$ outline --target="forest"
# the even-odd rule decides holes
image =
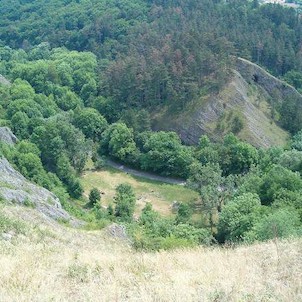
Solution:
[[[253,242],[281,237],[300,236],[302,231],[302,133],[300,123],[302,112],[290,107],[295,101],[288,101],[288,105],[278,108],[284,128],[292,133],[292,137],[286,146],[261,149],[239,139],[231,132],[221,141],[212,141],[204,134],[196,146],[184,145],[176,132],[152,131],[154,113],[166,106],[180,113],[191,102],[210,91],[216,93],[229,80],[236,55],[253,61],[301,91],[302,85],[301,19],[295,10],[276,5],[259,5],[258,1],[138,0],[92,1],[84,0],[28,1],[24,0],[4,1],[0,2],[0,73],[10,81],[11,85],[0,85],[0,126],[9,126],[20,141],[13,148],[1,143],[0,154],[8,159],[25,177],[55,193],[65,208],[79,218],[101,226],[111,221],[125,224],[136,248],[153,250],[201,244]],[[103,168],[105,156],[141,170],[186,179],[187,186],[199,192],[201,206],[196,210],[196,201],[181,203],[174,217],[162,217],[148,203],[137,220],[133,219],[136,198],[130,184],[119,184],[115,198],[107,209],[101,206],[100,192],[94,188],[90,193],[88,201],[84,198],[80,177],[88,160],[92,159],[95,169]],[[78,199],[88,203],[88,210],[78,206]]]

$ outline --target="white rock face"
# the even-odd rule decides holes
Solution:
[[[0,127],[0,140],[9,145],[14,145],[17,141],[18,140],[17,138],[8,127]]]
[[[0,196],[5,200],[11,202],[22,204],[25,202],[30,202],[36,209],[44,214],[48,217],[52,218],[56,220],[60,219],[69,221],[72,225],[77,226],[80,222],[74,219],[63,209],[59,200],[55,195],[46,189],[38,186],[30,182],[22,175],[12,167],[8,161],[4,158],[0,158]]]

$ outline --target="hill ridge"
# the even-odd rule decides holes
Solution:
[[[219,92],[210,94],[202,98],[194,104],[187,107],[181,114],[161,113],[156,117],[155,130],[170,130],[178,132],[183,141],[188,144],[197,144],[200,136],[205,134],[217,141],[221,139],[228,132],[233,132],[231,123],[233,118],[237,115],[242,121],[242,129],[236,133],[239,137],[257,147],[269,147],[275,145],[281,146],[285,144],[289,136],[286,130],[282,129],[278,121],[273,118],[272,104],[276,105],[280,105],[287,97],[292,96],[300,100],[302,106],[302,96],[294,87],[275,77],[256,64],[242,58],[237,58],[236,65],[236,69],[232,71],[232,75],[229,80]]]

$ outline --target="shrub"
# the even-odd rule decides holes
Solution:
[[[297,212],[293,209],[289,209],[283,208],[285,209],[280,209],[274,212],[262,219],[255,225],[254,230],[256,239],[263,241],[276,238],[284,238],[298,235],[301,230],[301,226],[299,216]]]
[[[261,204],[258,194],[246,193],[235,198],[231,201],[225,206],[223,208],[219,218],[218,231],[218,240],[222,242],[227,241],[240,241],[244,239],[245,234],[249,232],[253,227],[255,223],[259,221],[261,216]]]
[[[26,198],[23,203],[23,205],[27,207],[34,208],[36,207],[35,203],[33,202],[28,198]]]
[[[135,195],[131,186],[132,185],[126,184],[120,184],[116,189],[115,201],[116,203],[115,212],[115,216],[119,218],[124,221],[131,221],[132,219],[135,207],[135,202],[136,200]]]
[[[97,188],[93,188],[90,192],[89,196],[89,200],[90,204],[94,206],[95,205],[100,202],[101,198],[101,196],[100,192]]]
[[[237,114],[238,115],[235,115],[232,121],[231,130],[233,133],[237,134],[243,129],[244,125],[244,119],[241,115]]]
[[[180,203],[178,209],[176,218],[176,222],[179,223],[184,223],[189,221],[192,215],[192,211],[193,212],[190,206],[190,205],[184,203]]]
[[[178,224],[173,231],[173,236],[176,238],[181,239],[185,239],[193,244],[202,244],[209,245],[213,239],[213,238],[210,231],[205,229],[200,229],[188,224]]]

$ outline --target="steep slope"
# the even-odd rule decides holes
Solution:
[[[183,141],[189,144],[193,144],[197,143],[200,136],[206,134],[215,140],[219,140],[229,131],[235,132],[239,137],[258,147],[268,147],[274,145],[284,145],[288,137],[288,133],[279,126],[276,115],[271,104],[274,106],[280,105],[287,97],[292,96],[301,99],[302,105],[302,96],[291,86],[271,75],[259,66],[244,59],[238,58],[236,67],[230,80],[218,94],[212,94],[204,97],[197,102],[189,106],[180,114],[174,114],[170,112],[166,112],[156,117],[155,129],[173,130],[179,133]]]
[[[10,128],[6,127],[0,127],[0,142],[4,142],[4,143],[9,145],[13,145],[18,141],[17,137],[13,134]]]
[[[26,231],[22,234],[13,234],[11,238],[4,241],[0,235],[0,281],[1,301],[147,301],[203,301],[207,302],[220,301],[301,301],[302,295],[301,279],[302,273],[302,249],[301,240],[278,241],[233,248],[200,248],[152,253],[134,252],[125,241],[115,240],[109,236],[107,231],[87,231],[71,229],[59,224],[45,221],[36,210],[28,209],[23,210],[19,207],[6,207],[0,210],[10,219],[22,219]]]
[[[59,220],[69,221],[71,225],[77,226],[80,222],[70,216],[62,207],[58,198],[54,194],[49,191],[30,182],[23,176],[12,167],[8,161],[4,158],[0,158],[0,197],[6,201],[19,204],[23,204],[29,206],[34,207],[40,212],[49,217],[54,219]]]

